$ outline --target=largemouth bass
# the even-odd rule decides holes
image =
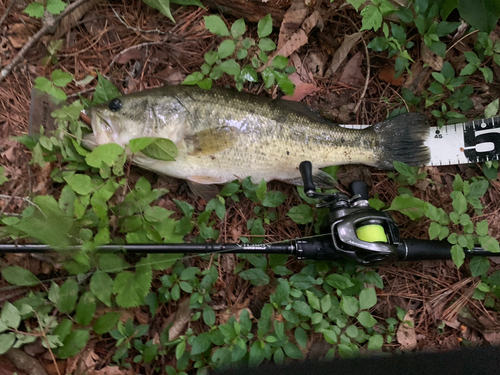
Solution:
[[[393,169],[393,161],[400,161],[416,166],[425,165],[429,160],[429,149],[423,144],[428,132],[428,123],[423,115],[415,113],[404,114],[377,124],[365,130],[344,129],[329,122],[299,103],[272,99],[220,88],[213,88],[208,91],[192,86],[167,86],[131,94],[91,108],[90,113],[94,135],[98,145],[113,142],[125,147],[131,139],[142,137],[158,137],[171,139],[178,147],[178,156],[175,161],[164,161],[153,159],[139,153],[133,156],[133,162],[142,167],[162,174],[186,180],[198,184],[222,184],[250,176],[254,182],[276,180],[300,184],[299,163],[305,160],[311,161],[317,174],[321,174],[320,168],[333,165],[354,164],[363,164],[384,169]]]

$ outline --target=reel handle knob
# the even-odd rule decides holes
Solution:
[[[312,170],[312,163],[309,161],[304,161],[300,163],[299,168],[300,174],[301,174],[304,185],[304,192],[308,197],[312,197],[312,195],[314,195],[316,191],[315,186],[313,181]]]
[[[368,193],[368,187],[366,183],[364,181],[360,180],[356,180],[352,181],[349,188],[353,196],[358,194],[362,197],[360,198],[364,200],[369,200]]]

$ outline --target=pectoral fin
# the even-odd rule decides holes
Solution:
[[[219,192],[219,188],[214,184],[222,184],[226,182],[220,179],[207,176],[191,176],[187,179],[187,183],[193,193],[194,194],[203,198],[207,202],[212,199],[216,197]]]
[[[194,156],[211,155],[227,149],[233,147],[236,143],[238,139],[238,132],[237,128],[229,126],[223,126],[213,129],[207,129],[185,137],[186,146],[188,147],[188,155]]]

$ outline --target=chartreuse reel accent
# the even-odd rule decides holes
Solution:
[[[350,185],[351,197],[341,192],[330,194],[316,192],[312,177],[312,164],[308,161],[304,161],[298,166],[304,182],[304,192],[309,197],[321,200],[317,207],[328,207],[330,211],[325,223],[323,236],[286,241],[282,243],[260,244],[228,243],[211,243],[193,244],[189,243],[171,244],[145,244],[105,245],[98,248],[98,252],[161,253],[204,254],[221,253],[288,254],[301,259],[330,260],[350,259],[362,265],[369,266],[397,261],[451,259],[451,244],[446,241],[437,241],[400,238],[399,228],[388,213],[376,210],[369,206],[367,185],[362,181],[355,181]],[[17,244],[0,244],[0,252],[21,253],[36,253],[56,250],[45,245],[37,244],[21,245]],[[473,250],[465,250],[466,256],[499,256],[476,246]],[[79,250],[78,245],[60,250]]]

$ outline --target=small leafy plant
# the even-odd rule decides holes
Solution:
[[[271,88],[276,82],[283,92],[288,95],[292,94],[295,87],[287,76],[295,71],[295,67],[288,67],[288,58],[281,56],[275,56],[269,67],[269,53],[276,49],[276,44],[268,37],[272,31],[272,19],[270,13],[258,22],[257,30],[258,40],[248,37],[242,38],[247,30],[244,19],[239,19],[234,22],[229,31],[225,23],[218,15],[204,16],[206,28],[219,37],[226,38],[219,46],[217,51],[210,51],[205,54],[205,62],[201,67],[201,71],[193,73],[187,76],[182,84],[191,85],[197,84],[200,88],[210,89],[214,81],[222,77],[224,73],[234,77],[237,89],[241,91],[245,82],[258,82],[258,71],[259,71],[267,89]]]

